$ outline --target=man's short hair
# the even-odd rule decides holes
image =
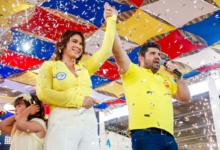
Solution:
[[[149,43],[143,45],[140,49],[138,53],[139,56],[141,56],[145,57],[145,53],[147,52],[149,47],[156,48],[160,51],[161,51],[161,48],[159,44],[151,42],[147,42]]]

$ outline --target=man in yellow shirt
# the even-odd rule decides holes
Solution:
[[[176,69],[179,70],[178,66],[171,63],[167,63],[166,67],[166,71],[173,75],[176,79],[177,83],[174,82],[172,78],[164,74],[158,73],[160,66],[161,57],[160,56],[160,45],[155,43],[148,43],[141,47],[139,51],[139,66],[132,63],[129,58],[125,51],[123,51],[117,32],[113,47],[113,53],[115,57],[117,64],[119,68],[119,72],[122,76],[122,79],[126,98],[126,102],[128,106],[129,112],[129,130],[131,131],[132,145],[133,150],[177,150],[178,148],[177,144],[173,136],[173,116],[172,97],[182,102],[190,102],[191,97],[187,85],[183,79],[172,72]]]

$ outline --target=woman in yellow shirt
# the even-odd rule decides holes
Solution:
[[[107,22],[107,27],[102,47],[101,49],[87,60],[83,61],[81,60],[82,56],[85,51],[85,40],[83,35],[80,31],[69,30],[63,33],[56,45],[56,61],[47,61],[42,65],[37,78],[37,94],[40,99],[50,105],[51,112],[48,121],[48,128],[45,141],[44,150],[99,150],[99,144],[97,128],[97,122],[94,111],[92,107],[97,101],[91,97],[92,93],[92,84],[90,78],[101,66],[106,60],[110,54],[112,49],[115,36],[117,11],[108,4],[105,5],[104,17]],[[77,109],[82,107],[87,108],[82,114],[78,113]]]

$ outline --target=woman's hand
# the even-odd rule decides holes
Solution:
[[[112,16],[114,14],[117,16],[118,13],[114,6],[112,8],[107,2],[104,6],[105,10],[104,11],[104,17],[106,21],[107,19],[107,18]]]
[[[90,107],[94,107],[92,106],[96,104],[96,100],[94,98],[87,96],[85,96],[83,103],[83,105],[81,105],[87,109],[92,108]]]
[[[33,104],[31,105],[27,108],[26,108],[29,113],[29,115],[35,115],[38,111],[39,113],[40,109],[39,105]]]

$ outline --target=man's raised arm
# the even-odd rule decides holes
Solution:
[[[130,64],[130,60],[126,52],[126,51],[123,50],[122,47],[121,41],[119,36],[117,32],[116,31],[115,38],[113,46],[113,50],[112,51],[115,57],[118,67],[119,70],[118,70],[121,75],[125,74],[129,68]]]

